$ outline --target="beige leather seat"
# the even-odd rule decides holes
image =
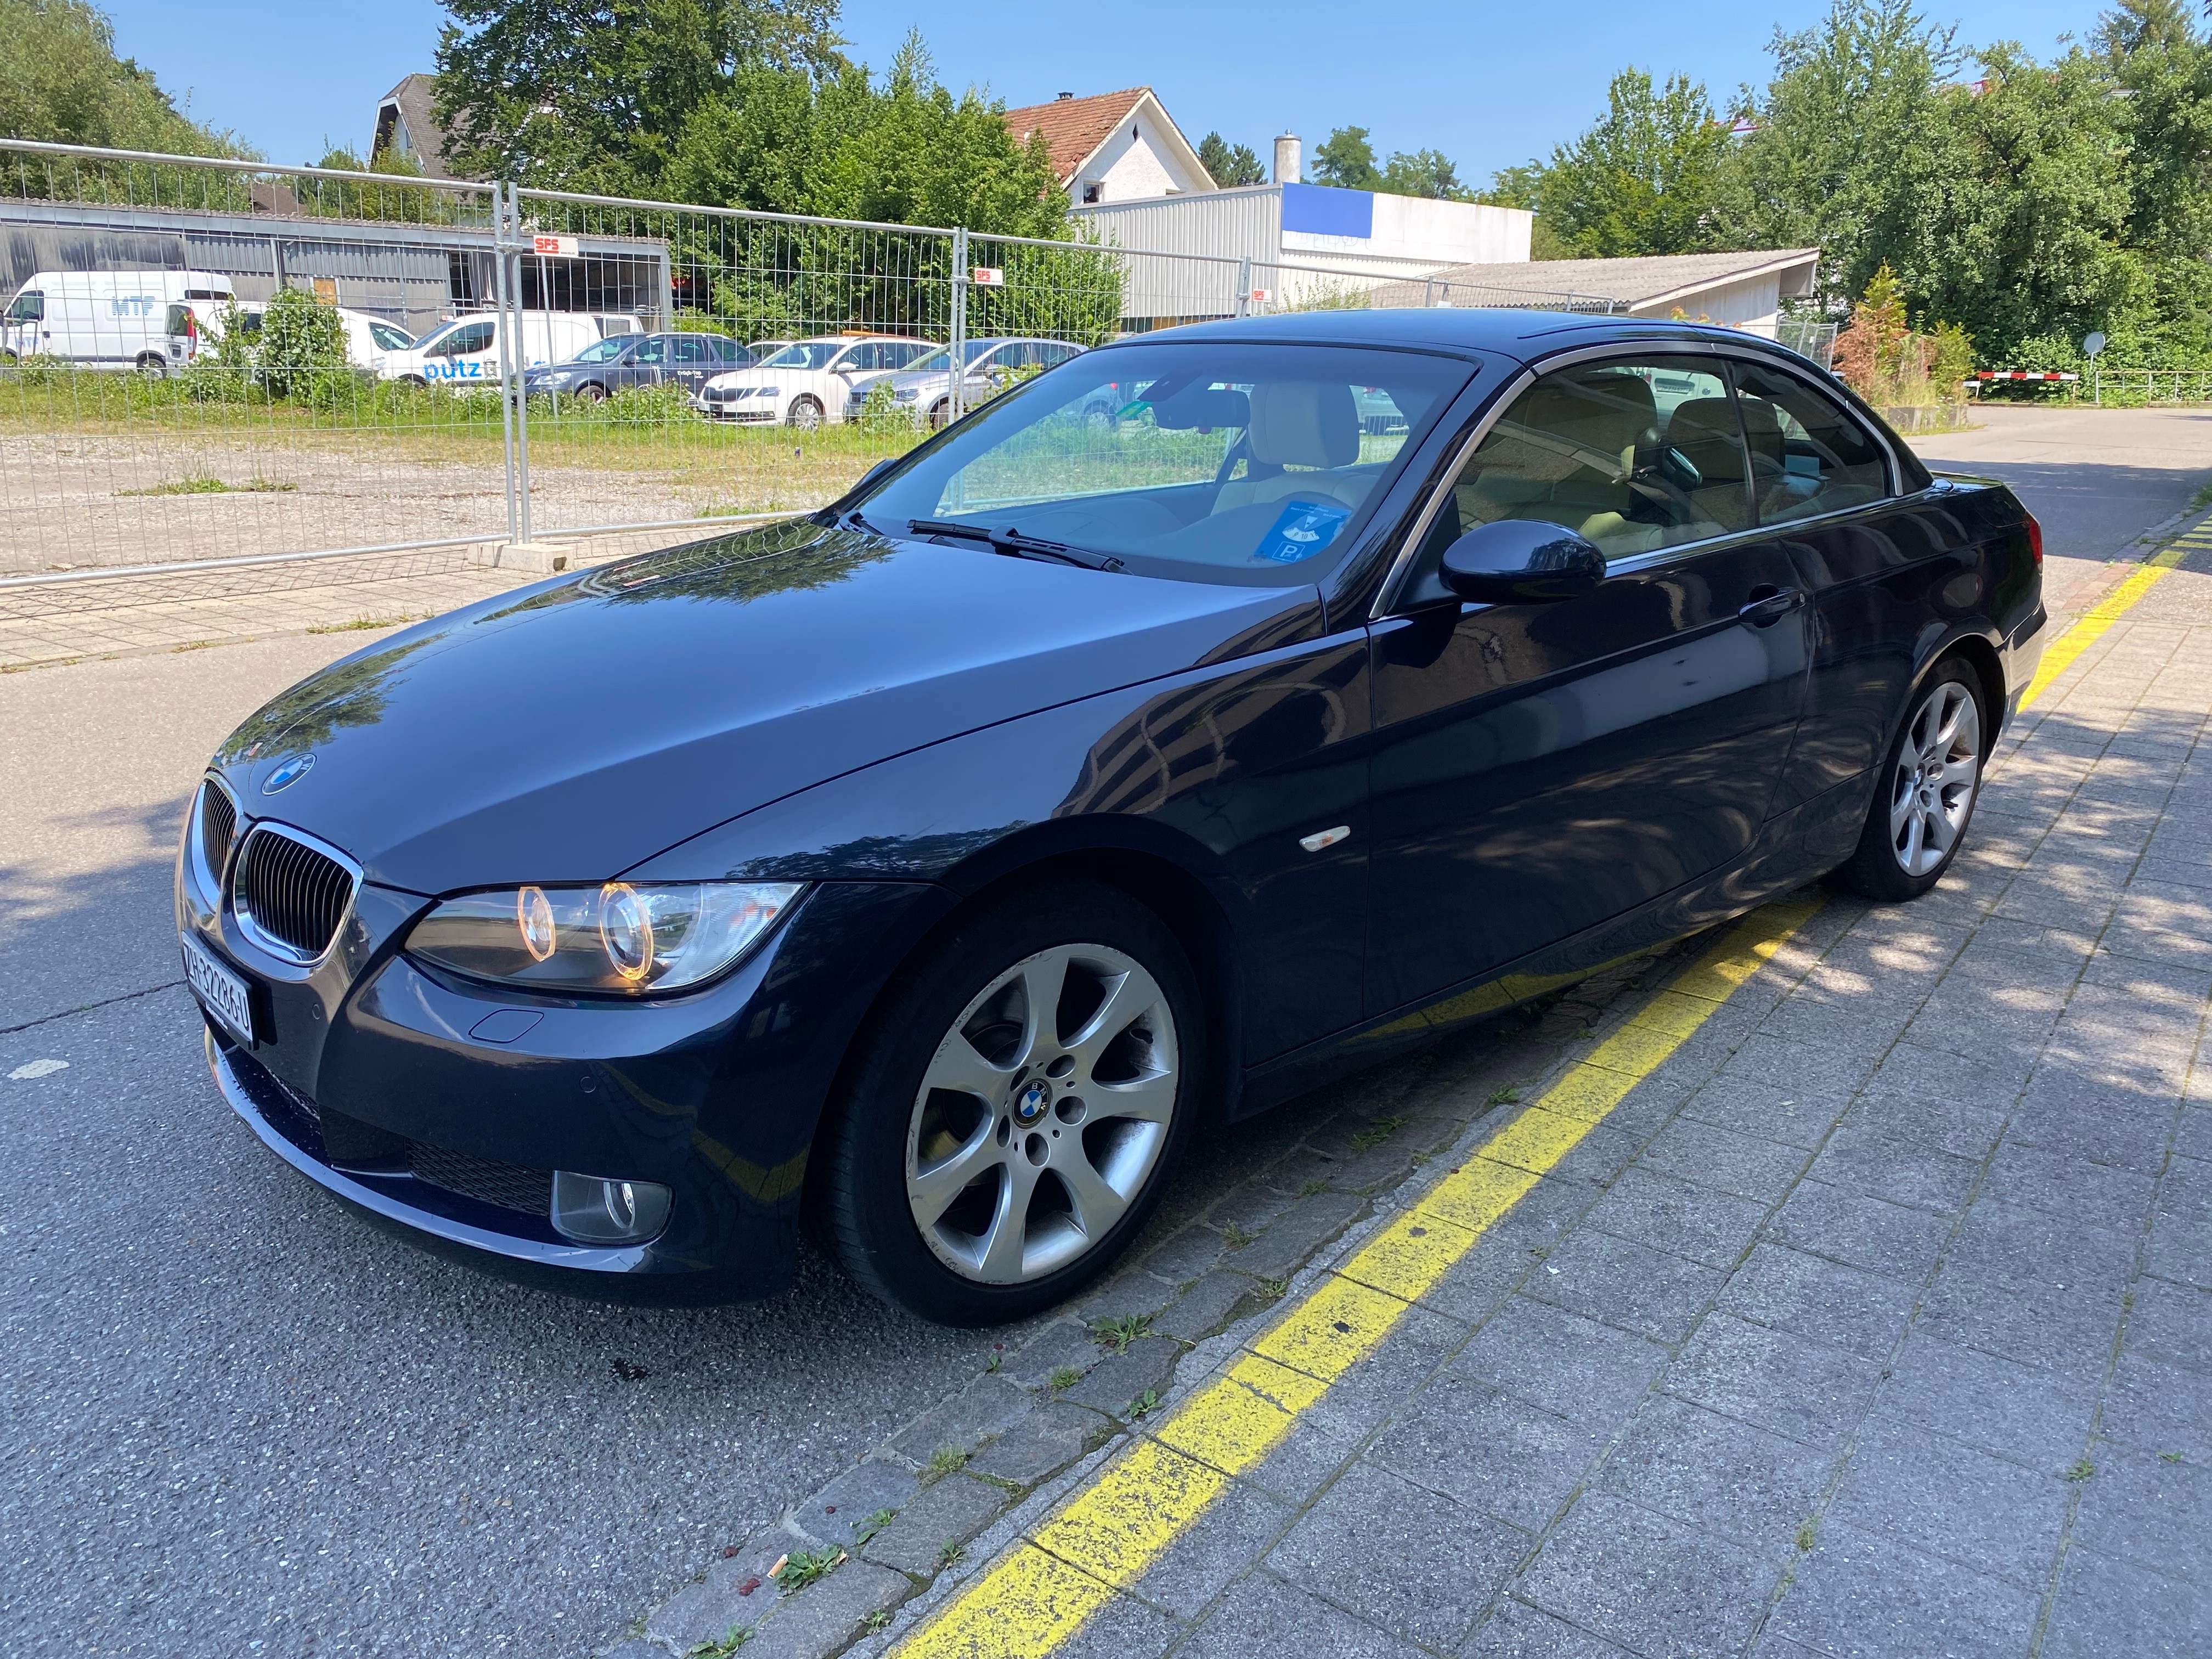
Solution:
[[[1270,469],[1264,476],[1233,480],[1223,485],[1212,510],[1218,514],[1239,507],[1297,496],[1305,499],[1324,497],[1356,507],[1373,483],[1370,475],[1331,476],[1310,471],[1275,473],[1272,468],[1341,469],[1357,463],[1360,447],[1360,426],[1352,389],[1342,383],[1285,382],[1255,385],[1249,392],[1250,415],[1246,440],[1251,470]]]

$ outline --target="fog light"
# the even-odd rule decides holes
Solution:
[[[648,1182],[602,1179],[566,1171],[555,1171],[551,1216],[555,1226],[564,1237],[579,1243],[614,1244],[639,1243],[655,1236],[665,1227],[672,1204],[671,1188]]]

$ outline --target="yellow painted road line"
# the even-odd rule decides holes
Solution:
[[[1375,1348],[1502,1217],[1735,993],[1819,908],[1818,899],[1771,905],[1740,922],[1538,1099],[1428,1190],[1258,1339],[1247,1352],[1073,1495],[1030,1539],[1013,1546],[896,1650],[908,1659],[1042,1659],[1071,1638],[1120,1590],[1132,1587],[1237,1477],[1259,1466],[1338,1378]]]
[[[2170,544],[2123,580],[2048,647],[2019,704],[2023,710],[2037,702],[2056,679],[2189,553],[2204,550],[2212,541],[2194,531]]]

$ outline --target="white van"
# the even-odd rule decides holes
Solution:
[[[374,369],[380,367],[383,359],[392,353],[410,350],[414,339],[405,330],[383,318],[340,306],[336,312],[344,329],[349,358],[356,367]]]
[[[170,331],[173,307],[198,302],[227,303],[235,298],[230,278],[213,272],[185,270],[37,273],[23,284],[0,318],[0,356],[11,361],[37,356],[61,358],[91,367],[162,374],[191,355],[188,342]]]
[[[441,386],[497,385],[499,376],[501,317],[495,313],[464,315],[421,337],[408,349],[391,351],[374,367],[380,378]],[[603,337],[598,322],[589,314],[534,310],[522,314],[515,362],[518,370],[566,361]]]

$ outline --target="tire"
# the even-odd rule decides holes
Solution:
[[[1945,657],[1912,695],[1909,714],[1885,757],[1856,852],[1831,878],[1838,885],[1871,900],[1896,902],[1917,898],[1936,885],[1963,846],[1978,798],[1990,725],[1980,678],[1962,657]]]
[[[824,1135],[822,1207],[829,1240],[856,1280],[877,1296],[937,1323],[972,1328],[1016,1320],[1065,1299],[1111,1263],[1146,1220],[1195,1118],[1206,1060],[1200,994],[1176,938],[1154,914],[1119,890],[1085,882],[1031,889],[978,911],[903,972],[865,1036]],[[1041,1030],[1027,1018],[1030,986],[1054,999],[1052,1026]]]
[[[137,372],[150,380],[162,380],[168,377],[168,366],[165,359],[150,354],[140,356],[135,365]]]
[[[428,383],[423,376],[410,374],[404,374],[398,377],[398,383],[406,386],[427,388]]]
[[[787,425],[793,429],[811,430],[818,428],[823,422],[823,410],[819,401],[810,396],[802,396],[794,399],[787,413]]]
[[[593,403],[605,401],[609,394],[605,387],[599,384],[588,382],[578,387],[574,395],[580,400]]]
[[[932,430],[943,429],[950,422],[950,403],[948,398],[934,404],[928,411],[927,422]]]

